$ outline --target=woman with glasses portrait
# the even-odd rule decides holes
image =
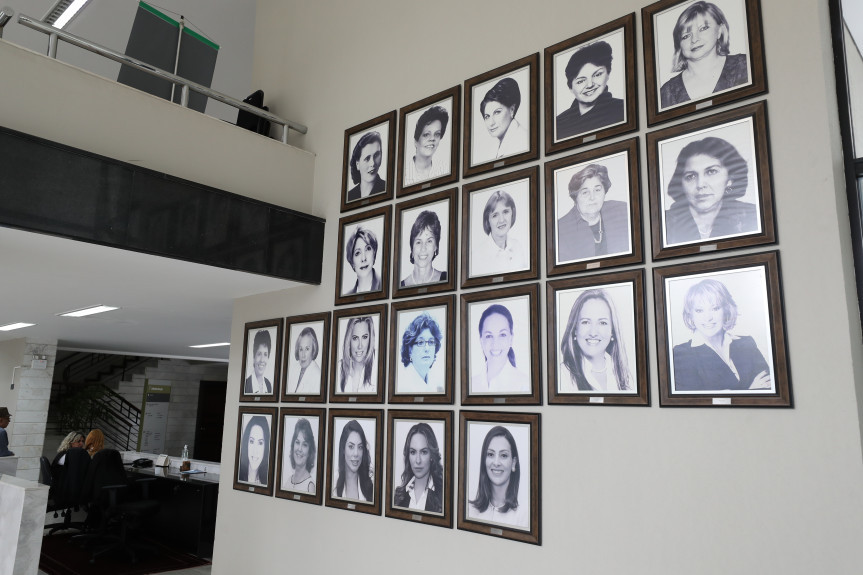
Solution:
[[[414,318],[402,335],[401,360],[397,375],[398,393],[444,393],[444,378],[432,371],[432,367],[437,359],[437,355],[442,346],[443,335],[436,321],[427,313],[423,313]]]

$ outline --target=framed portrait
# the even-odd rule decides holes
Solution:
[[[237,490],[269,496],[273,495],[276,428],[275,424],[277,415],[277,407],[241,406],[239,409],[233,487]]]
[[[325,502],[326,506],[377,515],[381,514],[381,484],[383,425],[383,410],[362,410],[330,409],[328,418],[327,487]]]
[[[453,438],[453,411],[390,410],[388,414],[388,429],[386,507],[386,516],[410,521],[451,528],[453,524],[452,516]]]
[[[773,203],[765,101],[647,134],[647,141],[653,259],[659,259],[705,252],[775,243]]]
[[[345,131],[343,163],[341,212],[388,200],[393,197],[394,183],[393,177],[395,172],[396,110],[353,127]]]
[[[391,335],[388,395],[389,403],[440,403],[453,404],[453,377],[455,318],[455,295],[446,295],[393,303],[390,330]]]
[[[648,125],[653,125],[706,109],[757,95],[767,91],[759,0],[716,0],[712,2],[697,2],[693,0],[663,0],[642,8]]]
[[[638,138],[628,140],[572,156],[545,163],[547,259],[547,272],[549,276],[614,266],[641,263],[643,258],[638,150]]]
[[[539,167],[533,167],[471,183],[463,186],[462,243],[461,274],[463,287],[470,287],[522,280],[536,279],[538,275],[537,240],[539,233],[537,217]]]
[[[380,299],[385,299],[388,295],[390,244],[391,205],[340,218],[339,223],[338,263],[336,267],[336,283],[335,304],[340,305]]]
[[[456,86],[401,109],[399,123],[400,139],[398,196],[402,196],[458,181],[458,168],[461,86]]]
[[[457,188],[401,202],[395,206],[395,238],[396,242],[393,278],[393,297],[400,297],[454,290],[456,283],[456,257],[457,231],[456,221],[457,199]]]
[[[540,449],[540,414],[505,412],[460,411],[459,483],[458,504],[458,529],[541,545],[540,475],[541,464]]]
[[[279,395],[279,383],[283,318],[272,319],[246,323],[243,348],[242,381],[239,387],[240,393],[240,402],[277,402]]]
[[[635,17],[632,13],[545,49],[545,151],[547,155],[637,130],[637,97],[636,76]]]
[[[465,177],[537,159],[539,154],[538,95],[539,54],[537,53],[467,80],[464,86],[465,101],[464,136],[465,140],[463,168]]]
[[[281,407],[279,411],[280,438],[278,458],[278,478],[275,495],[280,498],[321,505],[323,500],[323,455],[326,445],[324,441],[326,409],[322,408],[295,408]]]
[[[333,312],[333,324],[329,402],[383,403],[383,381],[385,365],[385,330],[387,323],[387,304],[381,304],[358,308],[342,309]]]
[[[461,378],[462,404],[541,404],[540,365],[539,300],[537,283],[513,287],[461,294]]]
[[[654,289],[657,313],[657,346],[661,406],[756,406],[791,407],[792,403],[781,292],[778,252],[774,251],[731,258],[710,260],[654,269]]]
[[[547,282],[548,394],[550,404],[633,405],[649,405],[649,387],[645,309],[644,270],[626,271]]]
[[[284,357],[284,383],[281,402],[324,402],[326,398],[326,390],[331,313],[319,313],[288,317],[285,320],[286,342]]]

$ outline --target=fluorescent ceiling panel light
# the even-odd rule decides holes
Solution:
[[[0,331],[10,331],[18,329],[33,326],[37,324],[25,323],[18,322],[20,323],[14,323],[5,325],[0,327]]]
[[[118,307],[114,307],[101,305],[80,309],[62,313],[56,315],[67,317],[82,317],[114,310],[119,309]]]
[[[231,344],[228,342],[224,342],[222,343],[216,343],[208,344],[196,345],[188,346],[191,348],[206,348],[215,347],[228,346]]]
[[[45,23],[53,25],[56,28],[61,29],[67,24],[88,4],[89,0],[59,0],[43,19]]]

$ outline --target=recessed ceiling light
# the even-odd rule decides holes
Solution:
[[[50,24],[59,29],[61,29],[87,5],[90,0],[58,0],[55,5],[51,8],[43,19],[45,23]]]
[[[56,315],[67,317],[81,317],[115,310],[120,308],[109,306],[99,305],[97,306],[93,306],[86,308],[64,312]]]
[[[18,322],[20,323],[14,323],[5,325],[0,327],[0,331],[10,331],[18,329],[33,326],[37,324],[25,323]]]
[[[224,342],[222,343],[216,343],[188,346],[191,348],[208,348],[213,347],[228,346],[231,344],[228,342]]]

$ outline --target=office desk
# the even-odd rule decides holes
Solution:
[[[127,468],[130,478],[157,478],[150,486],[150,497],[160,502],[161,506],[159,513],[148,522],[147,535],[164,543],[201,557],[212,558],[218,496],[219,475],[206,473],[190,475],[182,475],[174,471],[166,471],[161,468]]]

